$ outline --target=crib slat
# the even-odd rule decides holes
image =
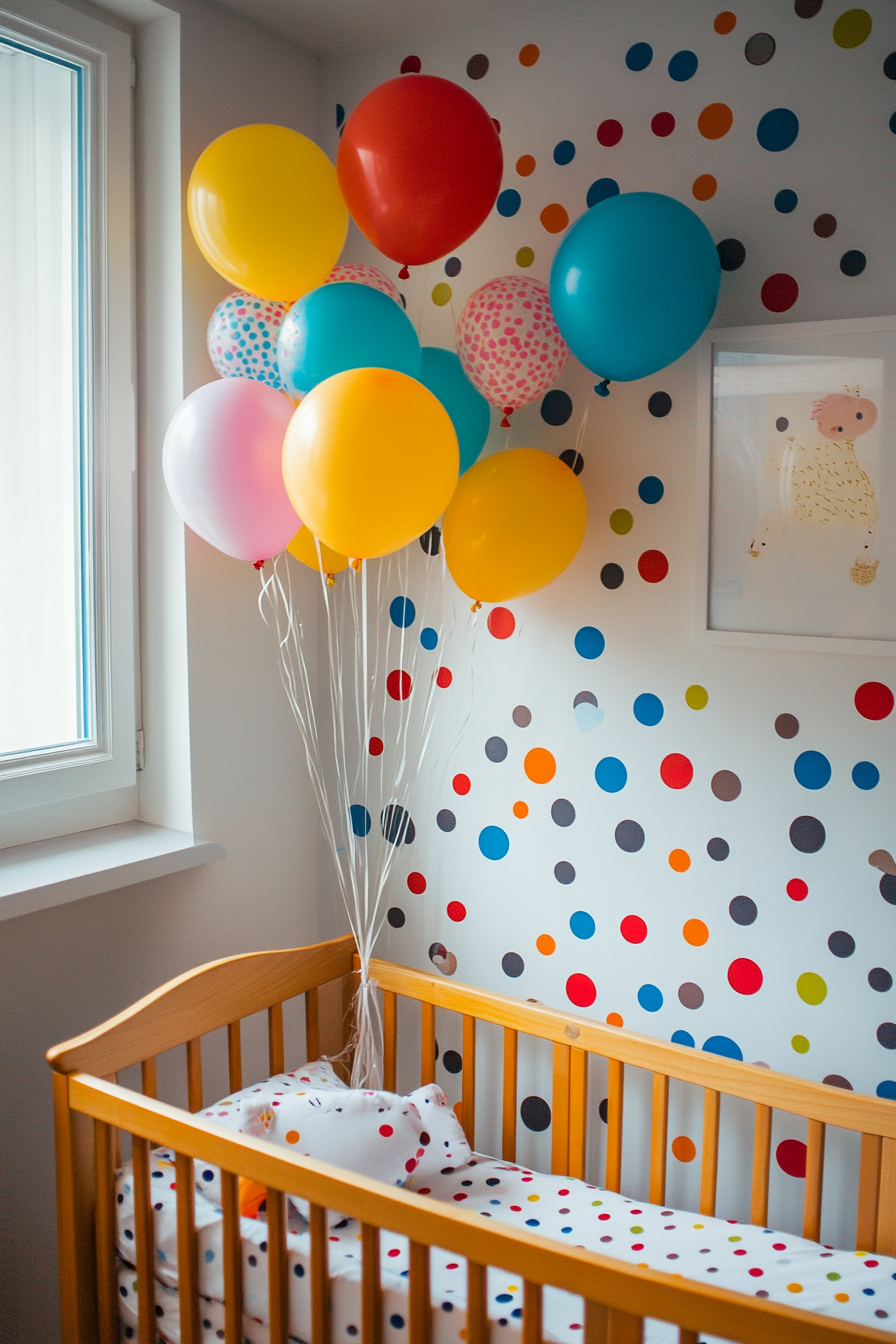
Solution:
[[[288,1344],[288,1295],[286,1245],[286,1201],[283,1193],[267,1187],[266,1196],[268,1280],[268,1290],[270,1333],[270,1344]]]
[[[150,1150],[148,1141],[135,1136],[132,1140],[133,1183],[135,1214],[135,1257],[138,1291],[138,1335],[140,1340],[154,1341],[156,1337],[155,1288],[154,1270],[155,1262],[155,1242],[154,1217],[151,1205],[150,1184]]]
[[[688,1330],[683,1327],[679,1327],[679,1344],[699,1344],[699,1332]]]
[[[772,1128],[772,1107],[756,1103],[755,1108],[754,1141],[753,1155],[750,1220],[753,1225],[766,1227],[768,1219],[769,1180]]]
[[[156,1058],[153,1056],[141,1061],[141,1086],[143,1095],[155,1099],[157,1098],[157,1079]]]
[[[856,1236],[856,1249],[873,1252],[877,1249],[877,1232],[882,1144],[881,1136],[862,1134]]]
[[[193,1114],[203,1109],[203,1093],[201,1047],[201,1038],[195,1038],[186,1042],[187,1065],[188,1108]]]
[[[200,1344],[198,1262],[198,1248],[195,1224],[195,1181],[192,1158],[177,1153],[175,1157],[177,1221],[178,1288],[180,1334],[181,1344]]]
[[[96,1208],[95,1215],[98,1313],[99,1344],[119,1344],[117,1273],[115,1250],[116,1229],[114,1175],[110,1126],[100,1121],[94,1121],[95,1151]]]
[[[541,1344],[542,1338],[542,1286],[524,1279],[522,1330],[521,1335],[521,1344]]]
[[[584,1180],[585,1174],[587,1127],[588,1052],[572,1047],[570,1055],[569,1124],[569,1142],[568,1175],[573,1178]]]
[[[610,1344],[609,1325],[609,1308],[603,1304],[585,1299],[584,1322],[584,1339],[583,1344]]]
[[[238,1198],[238,1177],[234,1174],[221,1170],[221,1206],[223,1214],[222,1241],[225,1325],[225,1344],[243,1344],[242,1259]]]
[[[503,1034],[503,1074],[502,1097],[502,1159],[506,1162],[515,1162],[516,1156],[518,1050],[518,1034],[516,1030],[505,1028]]]
[[[643,1331],[643,1319],[585,1299],[585,1344],[641,1344]],[[682,1344],[690,1344],[682,1331]]]
[[[384,991],[383,996],[383,1085],[385,1090],[394,1092],[396,1088],[397,1060],[397,996],[394,992]]]
[[[409,1334],[410,1344],[430,1344],[432,1333],[432,1315],[430,1295],[430,1268],[429,1247],[412,1241],[409,1245]]]
[[[807,1123],[807,1148],[803,1222],[803,1236],[814,1241],[820,1241],[822,1192],[825,1138],[825,1126],[823,1122],[810,1119]]]
[[[466,1344],[489,1344],[490,1330],[487,1312],[487,1272],[485,1267],[467,1260],[467,1335]]]
[[[328,1230],[326,1208],[312,1204],[309,1211],[310,1243],[311,1344],[329,1344],[329,1301],[328,1242]]]
[[[313,988],[305,992],[305,1029],[307,1062],[313,1062],[318,1060],[320,1056],[320,1038],[319,997],[317,988]]]
[[[361,1344],[381,1344],[382,1336],[382,1292],[380,1274],[380,1237],[379,1228],[368,1224],[361,1224],[362,1265],[361,1304]]]
[[[271,1076],[283,1073],[285,1068],[283,1008],[282,1003],[275,1003],[268,1008],[268,1042],[269,1070]]]
[[[569,1153],[570,1094],[570,1060],[571,1048],[566,1045],[554,1043],[553,1048],[551,1118],[551,1173],[559,1175],[568,1175]]]
[[[462,1047],[462,1127],[471,1148],[475,1150],[475,1104],[476,1082],[476,1019],[469,1015],[463,1015]]]
[[[665,1074],[653,1073],[650,1174],[649,1181],[649,1200],[655,1204],[665,1204],[669,1092],[669,1078]]]
[[[624,1064],[621,1060],[608,1059],[607,1135],[605,1188],[619,1194],[621,1187],[624,1085]]]
[[[896,1139],[884,1138],[882,1142],[881,1169],[879,1192],[879,1205],[876,1249],[878,1253],[892,1256],[896,1255]]]
[[[228,1024],[227,1029],[228,1051],[228,1070],[229,1088],[231,1092],[239,1091],[242,1087],[241,1032],[241,1020]]]
[[[421,1000],[421,1043],[420,1086],[435,1082],[435,1008],[433,1004]]]
[[[720,1093],[714,1089],[704,1088],[704,1103],[702,1137],[701,1182],[699,1212],[704,1215],[715,1216],[717,1195],[718,1152],[719,1140]]]

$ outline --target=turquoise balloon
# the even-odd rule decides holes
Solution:
[[[464,473],[478,458],[489,434],[491,417],[489,403],[470,383],[463,370],[460,359],[454,352],[436,347],[422,347],[422,364],[419,379],[440,401],[451,418],[457,435],[460,454],[460,474]]]
[[[419,380],[421,367],[421,350],[415,330],[403,310],[393,299],[371,287],[350,282],[341,282],[324,285],[306,294],[291,307],[282,324],[276,349],[284,388],[293,395],[304,394],[332,375],[351,369],[374,367],[393,369]]]
[[[721,272],[718,254],[710,233],[696,214],[678,200],[657,193],[641,192],[608,197],[591,208],[573,224],[555,255],[550,277],[550,302],[558,328],[574,355],[590,370],[604,379],[629,381],[649,376],[675,361],[693,345],[709,325],[717,303]]]

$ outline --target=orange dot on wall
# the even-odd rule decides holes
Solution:
[[[609,1025],[619,1027],[623,1027],[624,1023],[622,1016],[616,1012],[608,1014],[605,1022]]]
[[[556,772],[556,762],[551,752],[544,748],[538,747],[529,750],[524,759],[524,770],[527,777],[533,782],[539,784],[546,784],[552,780]]]
[[[681,1135],[674,1138],[671,1145],[673,1155],[679,1162],[688,1163],[693,1161],[696,1155],[696,1146],[690,1137]]]
[[[684,938],[687,943],[693,946],[702,946],[708,941],[709,935],[709,931],[705,923],[698,919],[690,919],[683,924],[682,933]]]
[[[737,21],[736,15],[730,11],[722,11],[716,16],[713,26],[715,31],[721,35],[726,35],[733,31],[736,25]]]
[[[549,934],[541,934],[536,940],[536,949],[543,955],[548,956],[554,953],[556,946],[555,940]]]
[[[512,810],[514,816],[520,819],[523,819],[527,817],[529,812],[529,806],[523,801],[519,800],[514,803]]]
[[[566,229],[569,223],[568,213],[564,207],[558,203],[551,203],[541,211],[540,218],[543,227],[550,233],[558,233]]]
[[[700,201],[706,201],[712,198],[716,193],[718,184],[716,178],[710,174],[704,174],[697,177],[692,186],[692,193],[695,198]]]
[[[698,130],[703,137],[712,140],[720,139],[729,132],[733,123],[733,114],[729,106],[723,103],[713,103],[706,106],[698,116]]]
[[[535,65],[539,59],[540,55],[540,49],[536,44],[532,43],[523,46],[519,53],[519,63],[525,67],[530,67]]]
[[[516,161],[516,170],[519,176],[527,177],[532,174],[536,167],[536,161],[534,157],[530,155],[523,155]]]
[[[675,849],[669,853],[668,861],[670,866],[674,871],[681,873],[685,872],[691,867],[691,860],[689,854],[682,849]]]

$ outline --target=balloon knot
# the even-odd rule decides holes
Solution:
[[[405,264],[401,269],[398,274],[398,278],[402,280],[408,280],[410,277],[409,267]]]
[[[328,587],[335,587],[335,578],[333,573],[326,573],[326,583]]]
[[[253,563],[253,567],[256,571],[263,569],[266,562],[262,559],[257,561]]]
[[[610,395],[609,388],[610,379],[604,379],[599,384],[595,385],[594,390],[596,394],[602,397],[606,397]]]
[[[360,573],[362,568],[363,560],[355,558],[350,561],[351,568],[356,572]]]
[[[505,406],[503,409],[503,414],[504,418],[502,419],[500,428],[510,428],[511,424],[510,417],[513,413],[514,408]]]
[[[472,613],[476,613],[478,611],[482,608],[482,601],[475,601],[472,605],[470,609]]]

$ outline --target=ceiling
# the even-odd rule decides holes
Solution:
[[[210,0],[215,3],[287,38],[318,57],[361,51],[482,20],[488,21],[560,7],[567,8],[577,0]]]

